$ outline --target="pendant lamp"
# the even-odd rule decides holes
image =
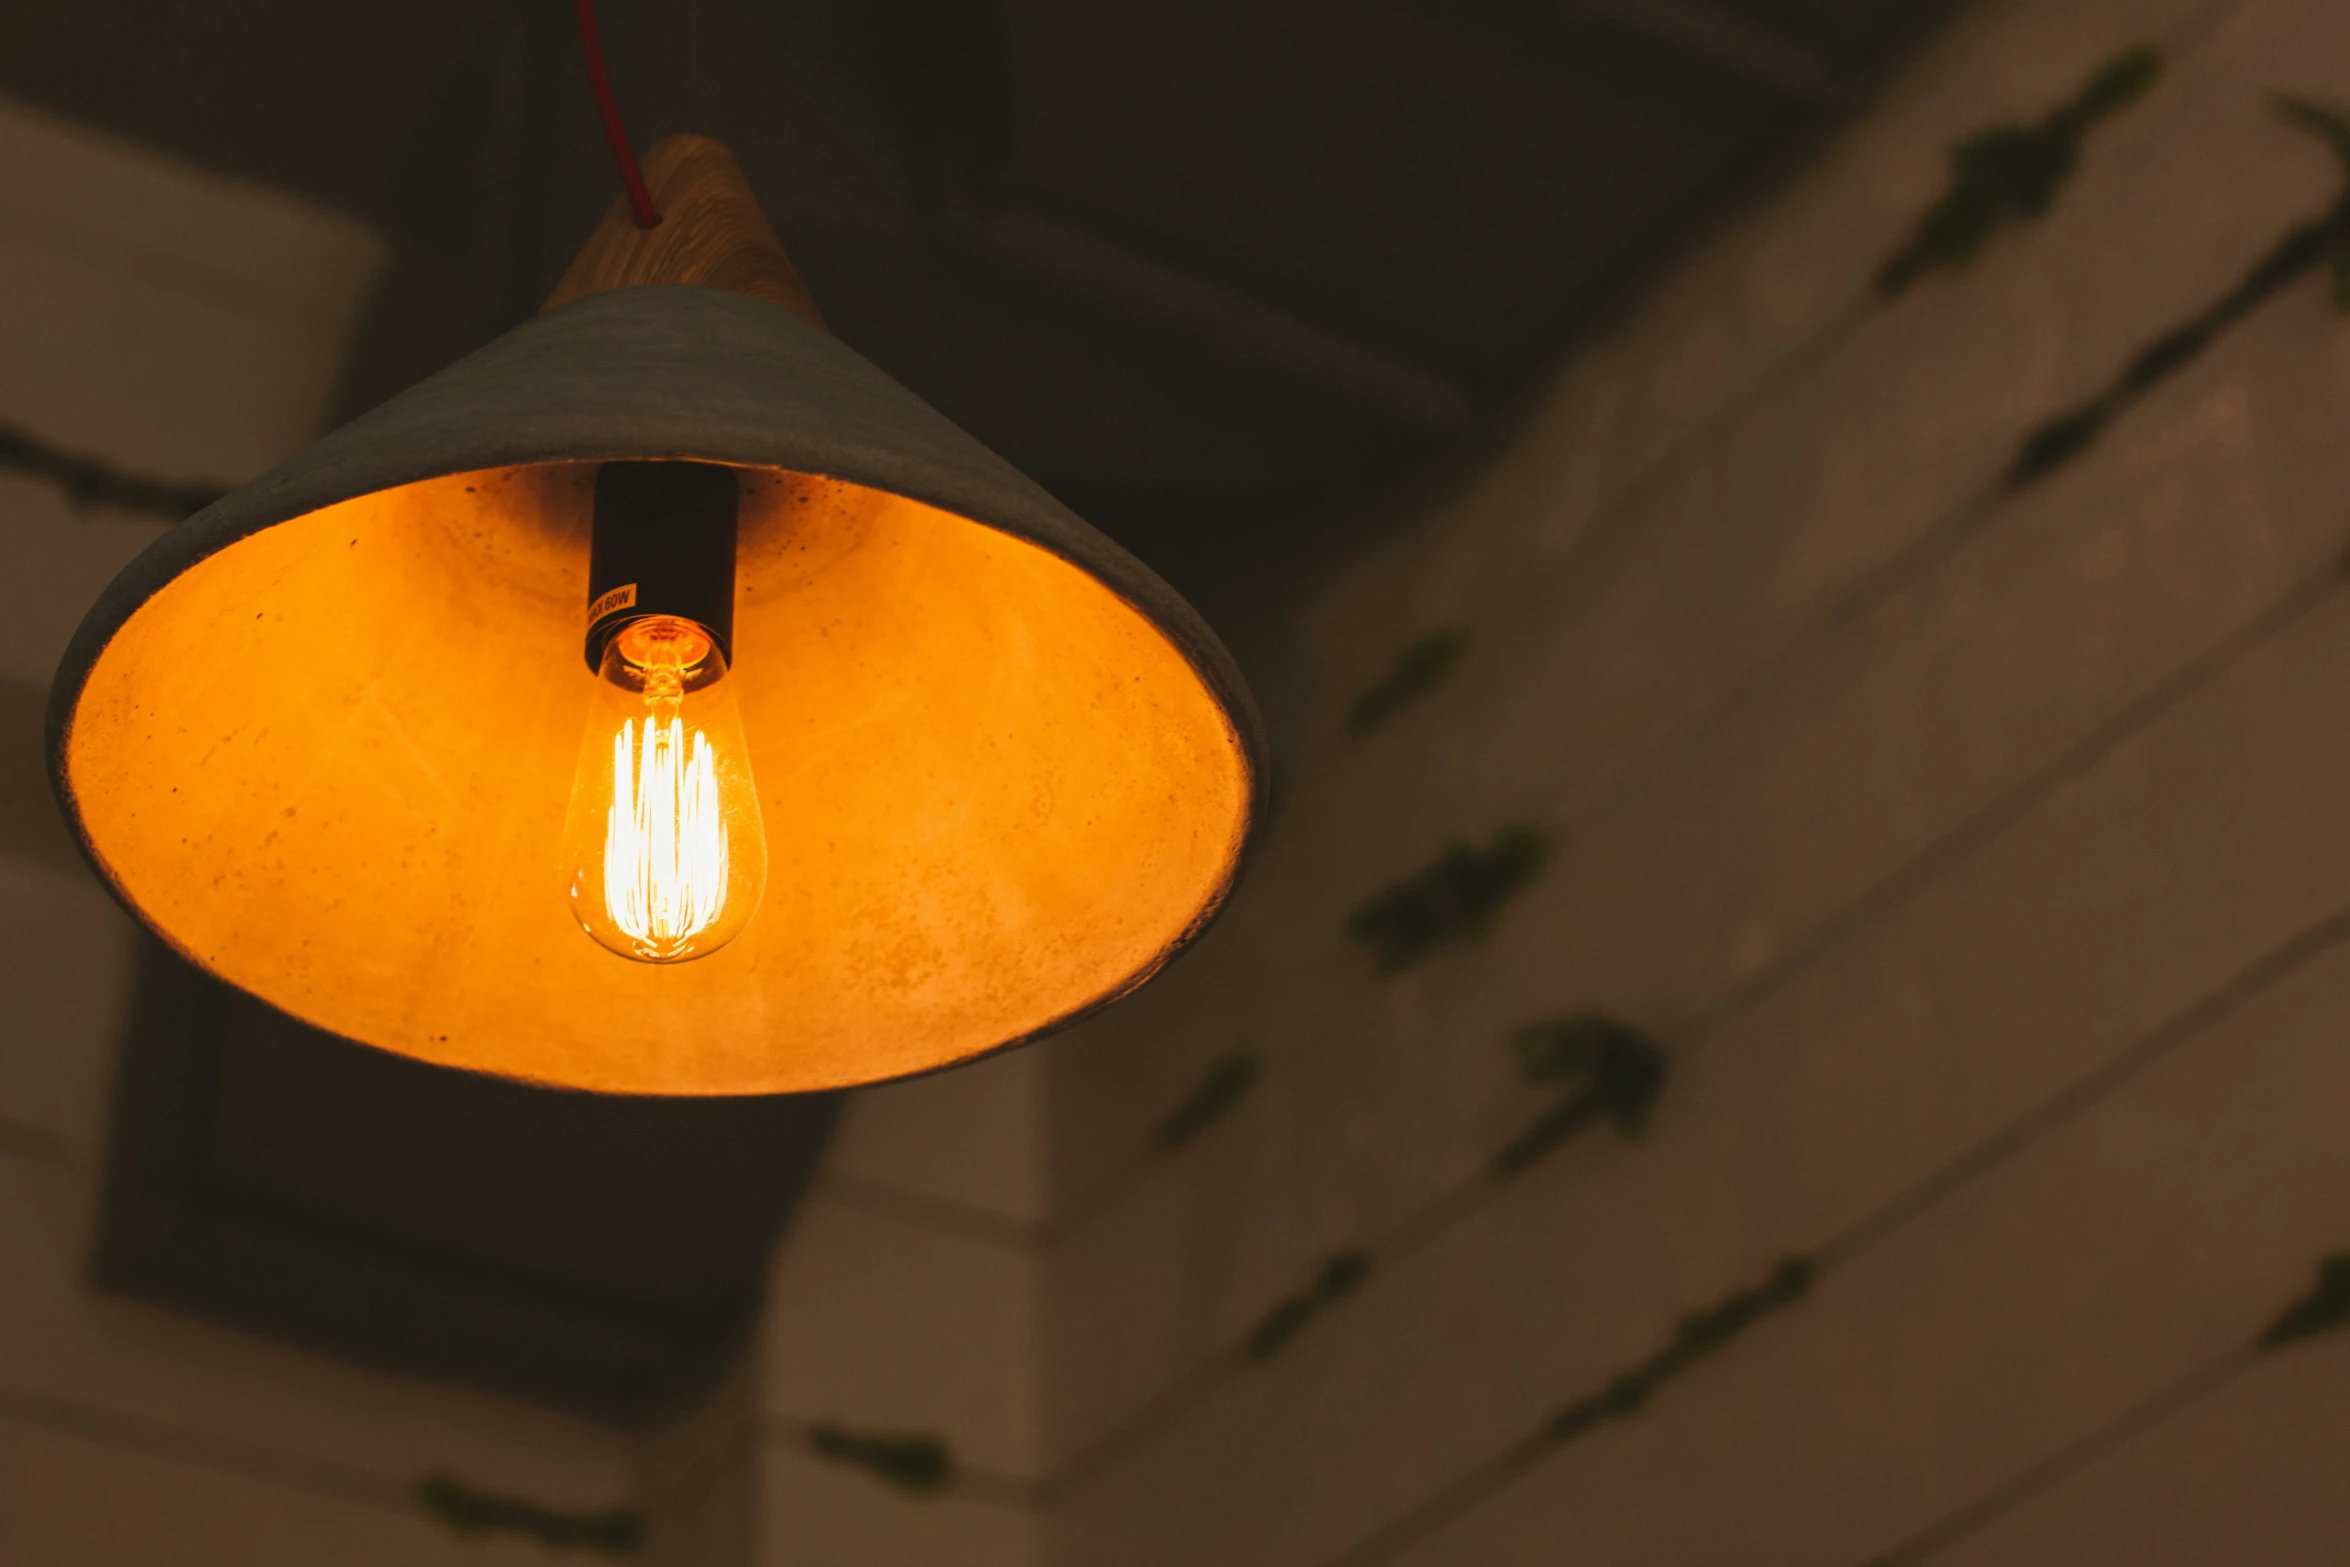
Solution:
[[[52,688],[47,745],[57,796],[92,865],[128,909],[195,964],[311,1025],[417,1059],[553,1085],[634,1094],[744,1094],[834,1088],[926,1071],[1032,1038],[1133,990],[1201,929],[1229,893],[1264,799],[1264,744],[1247,690],[1214,633],[1152,572],[830,335],[724,148],[681,136],[645,159],[660,225],[641,229],[616,207],[536,318],[340,430],[167,533],[121,572],[81,625]]]

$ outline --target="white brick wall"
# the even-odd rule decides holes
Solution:
[[[128,996],[130,928],[84,870],[60,857],[46,822],[0,831],[0,1562],[35,1567],[488,1563],[543,1560],[534,1546],[460,1540],[413,1506],[409,1489],[434,1470],[557,1505],[605,1506],[629,1499],[635,1457],[622,1434],[506,1401],[363,1371],[95,1293],[86,1281],[109,1074]],[[316,434],[352,319],[382,259],[379,238],[348,220],[0,103],[0,420],[62,447],[167,478],[240,482]],[[156,518],[77,512],[45,483],[0,473],[0,578],[13,588],[0,632],[10,777],[38,777],[40,694],[86,604],[159,527]]]
[[[2275,89],[2350,99],[2350,13],[2324,0],[1980,0],[1959,12],[1805,168],[1686,256],[1565,364],[1509,441],[1440,503],[1333,569],[1280,623],[1252,628],[1286,737],[1283,814],[1240,900],[1209,941],[1136,999],[1045,1048],[859,1096],[776,1261],[770,1302],[738,1378],[654,1436],[647,1464],[656,1567],[1326,1567],[1790,1253],[1850,1240],[1812,1295],[1663,1390],[1649,1409],[1541,1459],[1386,1559],[1399,1564],[1863,1563],[1987,1496],[2241,1345],[2350,1234],[2350,946],[2299,940],[2350,906],[2350,329],[2305,280],[2128,414],[2082,462],[2020,497],[1984,502],[2022,433],[2102,381],[2338,191],[2340,168],[2263,107]],[[622,1438],[500,1401],[391,1381],[90,1294],[79,1274],[128,934],[104,898],[51,860],[0,861],[0,1163],[0,1561],[522,1561],[526,1550],[451,1541],[395,1500],[429,1468],[552,1501],[611,1502],[634,1483]],[[0,419],[155,472],[240,480],[307,437],[379,249],[338,220],[0,109],[0,322]],[[2350,1379],[2350,1334],[2284,1353],[1958,1540],[1947,1563],[2334,1561],[2350,1553],[2333,1433]],[[1552,1096],[1517,1081],[1505,1045],[1514,1025],[1595,1005],[1664,1035],[1675,1071],[1643,1140],[1595,1128],[1401,1252],[1267,1363],[1217,1374],[1213,1361],[1338,1248],[1379,1240],[1464,1182]],[[2100,126],[2051,216],[1887,304],[1868,280],[1942,182],[1944,148],[1990,120],[2034,117],[2120,47],[2162,41],[2171,69],[2146,101]],[[1347,912],[1443,844],[1523,820],[1554,835],[1554,859],[1487,937],[1382,978],[1344,933]],[[83,602],[151,531],[0,477],[0,574],[56,587],[0,625],[0,679],[41,684]],[[915,1498],[805,1448],[821,1421],[876,1435],[942,1435],[964,1468],[945,1495]],[[1422,632],[1453,626],[1468,649],[1447,682],[1367,737],[1342,732],[1346,705]],[[1145,1156],[1152,1128],[1216,1060],[1245,1049],[1268,1073],[1234,1113],[1176,1154]],[[2029,1133],[1944,1193],[1934,1179],[2019,1126]],[[1069,1463],[1127,1429],[1135,1441],[1072,1480]],[[250,1460],[194,1462],[162,1430]]]
[[[757,1454],[749,1567],[1030,1567],[1041,1561],[1042,1527],[1027,1490],[1045,1474],[1040,1428],[1039,1251],[1034,1233],[1042,1216],[1040,1054],[1030,1050],[851,1096],[833,1146],[777,1257],[755,1348]],[[805,1436],[811,1424],[833,1424],[864,1436],[935,1436],[948,1442],[959,1473],[943,1494],[906,1494],[865,1470],[812,1455]]]
[[[1518,1023],[1596,1005],[1665,1035],[1676,1067],[1645,1141],[1589,1132],[1370,1280],[1270,1362],[1219,1382],[1056,1502],[1049,1534],[1060,1567],[1320,1567],[1667,1338],[1677,1318],[1882,1210],[2350,901],[2350,582],[2350,329],[2306,278],[2122,419],[2084,460],[2025,494],[1985,503],[2024,432],[2102,383],[2339,193],[2341,167],[2266,108],[2279,89],[2350,101],[2350,12],[2318,0],[1987,0],[1962,10],[1812,164],[1687,259],[1569,364],[1513,442],[1449,498],[1333,574],[1263,643],[1291,731],[1282,819],[1226,923],[1151,990],[1047,1050],[1056,1199],[1083,1202],[1219,1056],[1254,1049],[1269,1076],[1230,1118],[1044,1248],[1047,1448],[1061,1463],[1154,1404],[1341,1247],[1376,1238],[1464,1179],[1544,1102],[1513,1077],[1505,1037]],[[2350,1052],[2338,1043],[2346,960],[2333,951],[2284,977],[1826,1276],[1814,1297],[1393,1558],[1396,1562],[1861,1563],[1983,1496],[2253,1334],[2350,1230]],[[2349,1338],[2309,1344],[1971,1538],[1949,1560],[2201,1560],[2182,1541],[2236,1540],[2231,1560],[2330,1561],[2350,1552],[2350,1516],[2309,1459]],[[1976,267],[1876,302],[1868,277],[1940,188],[1942,149],[1990,120],[2034,118],[2121,47],[2162,40],[2170,69],[2145,101],[2100,126],[2046,221],[2001,235]],[[1560,848],[1490,935],[1383,979],[1344,934],[1347,912],[1442,845],[1520,820],[1545,825]],[[1469,642],[1449,680],[1366,738],[1343,733],[1344,709],[1422,631],[1451,625]],[[2196,1441],[2248,1440],[2257,1412],[2276,1423],[2258,1485],[2188,1484]],[[2240,1455],[2212,1453],[2210,1475],[2248,1477]]]

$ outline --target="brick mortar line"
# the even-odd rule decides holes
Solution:
[[[1033,1478],[952,1459],[940,1488],[945,1494],[1028,1512],[1039,1511],[1045,1506],[1045,1483]],[[756,1440],[760,1446],[786,1450],[821,1464],[845,1468],[863,1467],[857,1460],[832,1457],[814,1449],[814,1438],[829,1422],[770,1414],[756,1418]],[[877,1475],[869,1477],[875,1485],[891,1485],[888,1479]]]
[[[1931,1558],[1997,1519],[2015,1506],[2066,1481],[2240,1379],[2261,1361],[2261,1351],[2242,1348],[2185,1374],[2097,1428],[2073,1440],[1893,1548],[1870,1559],[1865,1567],[1910,1567]]]
[[[35,1428],[63,1433],[118,1449],[288,1488],[416,1515],[418,1510],[413,1486],[369,1471],[169,1423],[53,1394],[0,1387],[0,1419]]]

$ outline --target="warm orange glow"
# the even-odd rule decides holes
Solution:
[[[714,925],[725,906],[728,850],[709,738],[697,729],[688,740],[680,717],[662,718],[649,714],[641,737],[629,719],[613,742],[612,797],[604,810],[607,826],[602,882],[605,915],[627,935],[637,956],[660,961],[692,953],[695,938]]]
[[[611,951],[643,962],[673,962],[707,956],[738,934],[754,913],[764,882],[766,847],[756,790],[724,660],[705,629],[677,617],[650,617],[626,627],[606,648],[564,827],[563,856],[573,915],[590,936]]]
[[[1035,546],[937,509],[837,481],[764,470],[744,475],[733,665],[714,689],[733,694],[767,844],[768,871],[755,916],[719,951],[658,967],[620,960],[582,937],[558,879],[586,709],[610,691],[580,660],[592,466],[569,464],[451,476],[344,502],[255,534],[187,569],[135,611],[92,666],[64,750],[66,778],[88,837],[120,890],[156,928],[208,969],[317,1026],[444,1064],[605,1091],[758,1094],[871,1081],[959,1061],[1113,996],[1148,975],[1229,884],[1253,788],[1244,753],[1215,696],[1158,626],[1087,573]],[[618,716],[596,750],[609,786]]]

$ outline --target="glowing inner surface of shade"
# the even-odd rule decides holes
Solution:
[[[1037,547],[926,506],[849,485],[783,473],[746,472],[733,673],[768,849],[767,887],[755,918],[728,946],[692,962],[656,967],[615,956],[584,936],[567,909],[558,843],[595,681],[580,659],[590,467],[555,465],[429,481],[343,503],[250,536],[186,570],[132,615],[94,664],[67,740],[66,775],[86,832],[124,895],[183,952],[290,1013],[347,1036],[441,1063],[580,1087],[639,1093],[767,1093],[868,1081],[946,1064],[1034,1031],[1143,978],[1227,888],[1250,801],[1247,763],[1229,723],[1186,659],[1144,616],[1086,574]],[[691,738],[667,758],[690,795]],[[641,780],[651,737],[625,736]]]

